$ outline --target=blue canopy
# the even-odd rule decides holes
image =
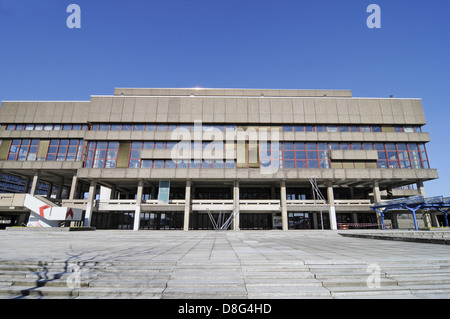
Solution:
[[[420,209],[431,209],[440,211],[444,214],[445,224],[448,228],[448,219],[447,215],[450,210],[450,197],[437,196],[435,197],[426,198],[422,196],[411,196],[413,197],[401,198],[392,200],[385,202],[376,203],[370,208],[380,213],[382,219],[383,229],[385,229],[384,214],[389,210],[403,210],[407,209],[411,212],[414,220],[415,229],[418,230],[418,226],[415,212]]]

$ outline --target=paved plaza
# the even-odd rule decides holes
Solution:
[[[368,297],[386,297],[387,293],[393,296],[421,298],[429,297],[450,298],[450,245],[445,245],[345,237],[334,231],[188,231],[158,231],[98,230],[81,232],[43,231],[0,231],[0,262],[9,268],[13,264],[40,265],[88,265],[113,265],[115,270],[122,274],[126,271],[141,271],[153,276],[146,279],[149,284],[139,297],[164,298],[311,298],[362,297],[366,292]],[[88,288],[77,290],[76,297],[97,298],[95,286],[112,279],[103,273],[100,279],[99,269],[95,269],[95,278],[86,278],[86,286],[90,287],[91,294],[83,295]],[[380,267],[381,286],[376,289],[367,289],[372,265]],[[116,282],[115,287],[130,285],[125,276],[119,276],[124,282]],[[97,293],[106,292],[103,286]],[[144,277],[129,280],[139,281]],[[129,270],[134,267],[142,269]]]
[[[450,246],[341,237],[336,231],[310,231],[306,230],[296,231],[225,231],[221,232],[209,231],[154,231],[98,230],[85,232],[35,231],[0,231],[0,260],[71,261],[130,261],[157,262],[161,261],[180,262],[199,262],[212,263],[216,262],[237,263],[263,262],[267,261],[282,262],[301,262],[306,264],[367,262],[388,261],[409,261],[441,259],[450,259]]]

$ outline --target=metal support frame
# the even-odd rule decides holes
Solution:
[[[385,231],[384,214],[389,210],[403,210],[405,209],[410,211],[413,217],[415,230],[419,230],[416,215],[416,211],[420,209],[429,209],[437,210],[443,213],[445,218],[446,227],[449,227],[448,220],[448,211],[450,211],[450,198],[448,197],[444,198],[441,196],[432,197],[428,198],[424,198],[424,196],[412,196],[412,197],[396,199],[383,203],[377,203],[370,209],[377,211],[381,215],[383,227]],[[446,210],[442,209],[444,208],[449,208]]]
[[[239,210],[234,210],[226,220],[226,213],[221,212],[220,210],[218,218],[217,223],[209,209],[207,209],[207,212],[211,222],[213,226],[213,229],[217,231],[220,230],[228,230],[234,219],[239,218]]]

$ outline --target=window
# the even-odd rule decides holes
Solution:
[[[139,168],[140,166],[140,155],[142,148],[142,142],[132,142],[131,145],[130,153],[129,168]]]
[[[327,132],[338,132],[338,127],[336,126],[328,126],[327,128]]]

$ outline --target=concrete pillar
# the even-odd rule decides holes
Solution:
[[[280,184],[280,190],[282,218],[282,229],[283,231],[287,231],[288,229],[288,216],[287,212],[286,195],[286,187],[285,182],[283,179]]]
[[[33,195],[33,197],[36,193],[39,180],[40,172],[38,171],[37,170],[34,174],[32,184],[30,191],[30,195]],[[27,184],[25,189],[27,190],[28,184]],[[27,181],[29,184],[28,178]]]
[[[137,193],[136,200],[136,204],[134,218],[134,222],[133,229],[134,231],[138,231],[139,230],[140,222],[141,205],[142,201],[143,189],[143,181],[139,180],[141,181],[138,181]]]
[[[69,195],[69,199],[72,200],[76,197],[75,196],[77,187],[78,178],[77,180],[77,173],[75,172],[72,178],[72,182]]]
[[[419,190],[419,195],[424,196],[422,197],[426,197],[426,194],[424,185],[423,181],[419,180],[416,184],[417,186],[418,192]]]
[[[191,205],[191,181],[187,180],[189,181],[186,181],[185,200],[184,219],[184,226],[183,230],[186,231],[190,230],[189,229],[189,222]]]
[[[330,226],[331,230],[337,230],[337,224],[336,213],[334,203],[334,198],[333,187],[331,182],[330,181],[327,185],[327,193],[329,208],[329,214]]]
[[[393,229],[397,229],[399,228],[398,223],[398,214],[396,212],[392,211],[391,212],[392,215],[391,219],[392,223],[392,227]]]
[[[94,180],[90,182],[88,197],[88,202],[86,206],[84,222],[84,226],[90,226],[94,204],[95,199],[97,182]]]
[[[377,180],[373,180],[372,184],[374,200],[374,203],[378,203],[381,202],[381,195],[378,182]],[[380,213],[376,212],[377,220],[378,225],[379,229],[383,229],[383,225],[382,218]]]
[[[239,228],[240,203],[239,198],[240,194],[239,183],[238,179],[234,181],[233,192],[233,212],[236,212],[235,218],[233,220],[233,230],[237,231]]]

